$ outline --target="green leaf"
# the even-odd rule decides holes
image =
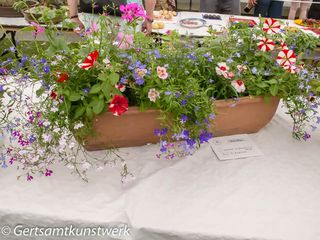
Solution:
[[[72,102],[80,100],[81,96],[80,94],[76,92],[72,92],[70,95],[69,99],[71,100],[69,101],[74,101]]]
[[[103,100],[98,100],[100,101],[95,101],[94,105],[93,106],[93,112],[96,114],[98,114],[102,112],[105,106],[105,104]]]
[[[88,105],[86,109],[86,116],[90,121],[92,119],[94,115],[93,116],[93,112],[92,109],[90,105]]]
[[[29,26],[25,27],[19,30],[25,32],[30,31],[34,31],[35,29],[35,27],[33,26]]]
[[[276,96],[278,92],[279,88],[279,86],[275,84],[274,84],[270,86],[270,92],[272,96]]]
[[[263,82],[259,83],[257,83],[257,86],[260,88],[264,88],[268,87],[268,84],[267,84]]]
[[[278,84],[278,80],[274,79],[270,79],[272,80],[265,81],[271,84]]]
[[[95,94],[101,91],[101,85],[100,84],[97,84],[93,85],[89,92],[89,94]]]
[[[104,81],[108,80],[109,76],[109,73],[103,72],[102,72],[98,75],[98,79],[102,81]]]
[[[68,89],[64,89],[62,92],[63,95],[69,98],[70,98],[70,91]]]
[[[36,96],[38,97],[44,93],[44,88],[41,87],[41,88],[36,91]]]
[[[106,99],[109,99],[110,97],[110,85],[106,82],[104,82],[101,87],[101,89]]]
[[[109,77],[111,85],[115,85],[119,80],[120,76],[119,78],[119,74],[115,73],[111,73]]]
[[[84,114],[86,109],[85,108],[84,106],[81,106],[77,108],[74,115],[74,119],[78,119],[80,117]]]
[[[67,100],[65,100],[62,106],[64,107],[66,113],[69,113],[71,106],[71,102]]]
[[[320,86],[315,89],[317,90],[315,91],[320,92]]]

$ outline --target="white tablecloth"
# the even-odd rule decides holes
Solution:
[[[214,30],[220,31],[222,27],[229,27],[229,19],[232,15],[222,14],[218,14],[221,16],[221,20],[217,20],[205,19],[206,23],[204,27],[194,29],[190,29],[180,26],[179,21],[183,19],[190,18],[203,18],[204,13],[200,12],[178,12],[178,15],[171,21],[156,20],[156,22],[160,21],[165,23],[165,28],[160,30],[152,30],[159,33],[164,34],[169,30],[176,30],[180,35],[197,36],[195,37],[209,36],[208,30],[208,26],[211,25]],[[305,28],[296,24],[295,24],[293,20],[281,19],[283,25],[285,25],[297,27],[301,29]],[[259,18],[251,16],[233,16],[231,17],[246,19],[252,19],[259,23]],[[306,32],[315,36],[319,36],[313,32],[309,30],[303,30]]]
[[[262,151],[265,156],[229,161],[218,161],[208,144],[203,146],[194,156],[179,160],[159,160],[154,157],[158,150],[156,145],[133,148],[121,149],[121,153],[127,160],[129,167],[135,174],[136,179],[128,184],[121,185],[118,169],[108,168],[100,172],[92,171],[89,175],[89,183],[85,183],[76,176],[70,175],[68,169],[58,165],[54,170],[54,176],[37,178],[32,182],[21,180],[17,181],[15,169],[0,170],[0,228],[5,225],[13,227],[18,224],[33,226],[38,225],[48,227],[64,226],[70,224],[77,226],[106,226],[122,223],[129,224],[131,231],[131,237],[126,239],[149,240],[187,240],[191,239],[216,240],[320,240],[320,136],[319,131],[313,135],[310,142],[300,142],[291,138],[291,125],[281,108],[271,122],[258,133],[249,135]],[[35,238],[7,237],[0,236],[0,239],[39,239]],[[87,239],[83,237],[55,238],[45,238],[40,239]]]

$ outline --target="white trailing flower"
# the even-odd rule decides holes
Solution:
[[[103,62],[106,66],[110,66],[110,61],[108,57],[106,57],[103,61]]]
[[[92,165],[88,162],[84,162],[81,166],[81,167],[84,171],[88,170],[91,166]]]
[[[76,130],[81,128],[85,125],[84,124],[80,122],[78,123],[74,126],[75,131]]]
[[[44,134],[42,135],[44,142],[50,142],[52,139],[52,135],[50,134]]]
[[[64,57],[60,55],[56,55],[56,59],[59,61],[61,61],[63,58]]]
[[[56,107],[52,107],[51,110],[53,112],[58,112],[59,109]]]
[[[46,120],[46,121],[42,124],[46,127],[50,126],[51,123],[50,122]]]
[[[61,129],[60,128],[56,128],[52,131],[55,133],[59,133]]]

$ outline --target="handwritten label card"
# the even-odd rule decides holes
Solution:
[[[220,137],[213,138],[210,142],[212,149],[220,161],[221,160],[231,160],[250,157],[259,156],[263,155],[259,148],[256,145],[250,138],[249,135],[245,134],[240,134],[242,135],[234,135],[230,136]]]

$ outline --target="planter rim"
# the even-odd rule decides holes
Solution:
[[[232,99],[226,99],[214,100],[213,102],[219,106],[220,107],[226,106],[230,106],[231,104],[236,103],[236,105],[251,104],[264,101],[264,96],[247,96],[243,97],[240,97],[238,102]],[[130,112],[130,114],[136,114],[146,112],[150,113],[153,112],[159,112],[160,110],[158,109],[150,108],[144,111],[140,111],[140,108],[137,106],[129,106],[128,112]],[[270,96],[270,99],[281,99],[278,97]]]
[[[244,97],[240,97],[238,101],[236,101],[232,99],[226,99],[214,100],[215,103],[220,107],[226,106],[230,106],[232,104],[236,103],[236,105],[250,104],[254,104],[255,103],[264,101],[264,96],[246,96]],[[279,100],[280,98],[276,96],[270,96],[270,100],[274,99],[278,99]]]

